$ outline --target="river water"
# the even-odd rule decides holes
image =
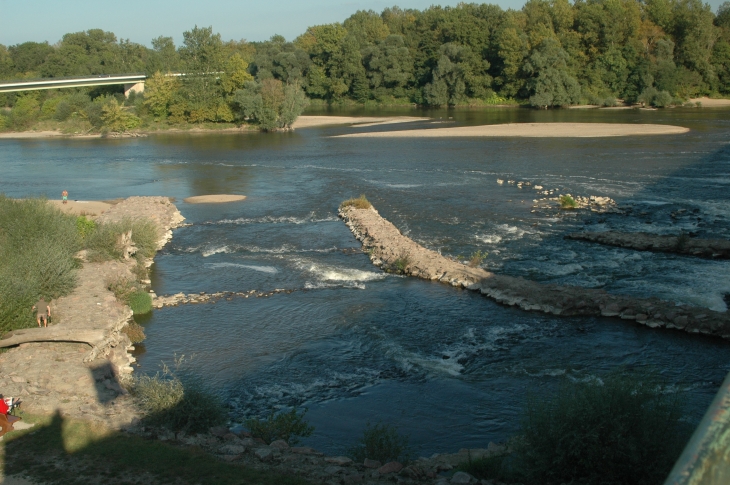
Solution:
[[[564,234],[581,229],[641,231],[675,234],[682,230],[704,237],[730,238],[730,110],[615,111],[496,109],[473,111],[399,111],[390,114],[426,116],[443,123],[472,124],[523,121],[578,121],[671,123],[692,128],[688,135],[591,139],[438,139],[334,138],[330,135],[362,131],[402,129],[403,125],[311,128],[292,133],[229,135],[160,135],[142,139],[88,140],[0,140],[0,191],[11,197],[56,196],[65,188],[75,200],[107,199],[137,195],[171,195],[192,226],[176,230],[172,241],[156,258],[151,275],[157,294],[286,289],[291,293],[158,310],[142,321],[148,337],[138,358],[141,372],[154,373],[175,355],[195,356],[190,367],[230,403],[235,422],[290,406],[305,407],[316,432],[304,443],[337,454],[354,442],[367,422],[391,423],[410,436],[416,454],[427,455],[504,440],[517,431],[526,397],[553,391],[562,380],[597,381],[615,368],[657,370],[669,384],[665,391],[687,394],[686,420],[697,424],[730,367],[728,343],[673,331],[653,330],[615,319],[555,317],[503,307],[475,293],[440,284],[385,274],[373,266],[335,211],[342,200],[365,193],[384,217],[422,245],[452,256],[486,251],[485,269],[541,281],[584,286],[643,297],[654,296],[726,312],[724,295],[730,292],[730,263],[618,249],[563,239]],[[610,196],[628,213],[607,215],[532,209],[535,190],[497,183],[497,178],[527,181],[574,195]],[[247,201],[220,205],[193,205],[182,202],[183,197],[214,193],[246,194]],[[432,122],[417,122],[411,126],[435,127]]]

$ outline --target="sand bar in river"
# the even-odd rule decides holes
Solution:
[[[246,199],[246,196],[241,195],[225,194],[213,194],[209,195],[205,195],[189,197],[182,200],[187,203],[222,203],[240,201]]]
[[[655,135],[680,134],[689,132],[688,128],[670,125],[648,124],[589,123],[588,123],[512,123],[504,124],[408,130],[344,134],[337,137],[379,137],[396,138],[411,137],[415,138],[432,137],[605,137],[639,135]]]
[[[372,126],[384,124],[402,123],[418,121],[426,121],[431,118],[402,116],[388,117],[361,117],[339,116],[299,116],[297,120],[293,123],[292,128],[296,129],[335,125],[352,124],[356,124],[361,127],[366,126]]]

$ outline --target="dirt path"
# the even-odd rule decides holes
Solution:
[[[381,268],[478,291],[502,304],[520,307],[525,310],[536,311],[565,316],[595,316],[618,317],[652,327],[662,327],[680,329],[690,333],[700,333],[730,339],[730,312],[719,313],[708,309],[664,301],[654,298],[640,299],[619,295],[613,295],[601,290],[538,283],[520,278],[495,274],[478,267],[473,268],[445,257],[434,251],[424,248],[402,234],[392,223],[381,217],[375,209],[356,209],[351,206],[340,209],[340,215],[368,253],[373,263]]]

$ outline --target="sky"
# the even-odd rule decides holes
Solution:
[[[281,0],[22,0],[0,0],[0,44],[12,45],[29,41],[57,43],[64,34],[98,28],[115,33],[119,38],[150,46],[152,39],[161,36],[172,36],[178,46],[181,42],[183,32],[195,26],[204,27],[210,26],[226,40],[263,41],[275,34],[283,35],[287,40],[292,40],[305,31],[308,26],[342,21],[358,10],[372,10],[379,12],[394,5],[404,8],[426,9],[432,4],[456,6],[460,0]],[[495,3],[504,8],[521,8],[525,0],[492,0],[485,3]],[[714,12],[723,0],[711,0],[710,4]]]

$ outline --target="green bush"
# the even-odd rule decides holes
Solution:
[[[267,419],[262,420],[257,418],[253,418],[246,420],[244,425],[248,428],[253,437],[261,439],[268,444],[276,440],[285,440],[288,444],[293,445],[299,442],[299,437],[307,437],[312,435],[315,428],[303,420],[306,413],[306,409],[299,413],[295,407],[288,412],[283,412],[276,415],[273,410]]]
[[[682,413],[682,398],[677,394],[664,393],[655,376],[650,373],[638,376],[625,373],[615,373],[605,378],[602,385],[594,383],[580,384],[565,381],[557,393],[550,397],[532,395],[528,399],[519,439],[511,456],[499,457],[481,464],[485,470],[509,482],[519,481],[530,483],[578,483],[588,485],[631,485],[662,483],[672,468],[691,432],[680,420]]]
[[[163,364],[163,372],[150,376],[144,376],[136,377],[130,388],[132,394],[145,414],[144,422],[153,426],[161,426],[169,429],[176,433],[183,431],[187,433],[195,433],[206,432],[210,427],[222,424],[226,419],[226,411],[221,399],[215,394],[207,390],[199,379],[191,377],[183,379],[176,373]],[[175,361],[178,369],[183,358]]]
[[[472,267],[476,267],[480,266],[487,257],[489,253],[478,250],[469,257],[468,266]]]
[[[349,450],[349,454],[355,461],[360,462],[367,458],[385,463],[393,461],[408,462],[410,458],[410,454],[409,437],[399,434],[394,425],[379,423],[373,425],[367,424],[359,441]]]
[[[345,201],[341,203],[340,208],[353,207],[357,209],[368,209],[372,207],[372,205],[367,199],[363,193],[359,198],[352,198]]]
[[[561,208],[566,209],[573,209],[577,207],[577,203],[573,197],[569,195],[562,195],[559,197],[559,201]]]
[[[76,113],[78,116],[91,101],[87,94],[80,93],[76,93],[63,97],[56,107],[54,118],[58,121],[65,121]]]
[[[77,230],[75,217],[64,213],[41,199],[13,200],[0,195],[0,333],[36,325],[31,309],[41,294],[48,300],[69,294],[76,287],[76,270],[79,262],[73,257],[82,246]]]
[[[96,228],[96,225],[94,221],[86,218],[85,216],[78,216],[76,220],[77,229],[80,237],[84,239],[92,233],[93,233]]]
[[[152,309],[152,300],[150,294],[142,290],[137,290],[130,294],[128,298],[128,303],[132,310],[135,315],[149,313]]]

